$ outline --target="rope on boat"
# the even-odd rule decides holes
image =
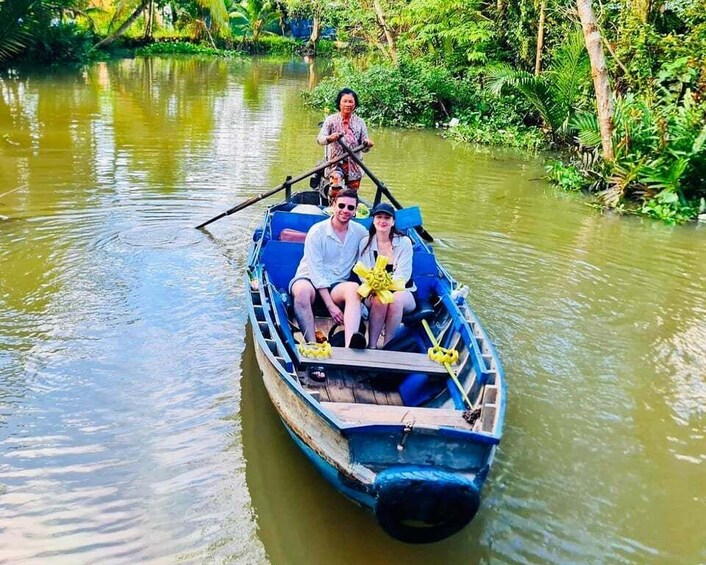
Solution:
[[[299,344],[297,348],[300,354],[305,357],[323,359],[332,357],[332,345],[327,341],[322,343],[311,343]]]
[[[440,362],[446,369],[451,378],[461,394],[463,399],[471,411],[473,406],[465,390],[462,386],[454,370],[451,366],[450,362],[446,361],[441,361],[432,357],[432,352],[435,351],[443,352],[439,359],[445,359],[447,354],[451,357],[453,357],[449,350],[440,346],[427,321],[423,319],[422,324],[433,346],[428,351],[429,356],[435,361]],[[454,348],[453,353],[455,353],[456,361],[458,361],[458,352]]]
[[[367,268],[360,260],[353,268],[353,272],[359,276],[363,282],[358,289],[358,294],[363,298],[367,298],[371,292],[377,295],[381,303],[386,304],[393,302],[393,291],[401,291],[405,289],[405,282],[398,279],[394,279],[386,269],[389,260],[387,256],[382,255],[378,255],[375,264],[372,268]]]

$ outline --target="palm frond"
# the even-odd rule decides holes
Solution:
[[[0,62],[4,62],[23,51],[31,41],[31,35],[28,30],[26,25],[28,17],[32,8],[39,0],[0,0]]]
[[[488,90],[495,95],[501,95],[506,86],[514,87],[523,82],[530,82],[536,80],[535,76],[525,71],[520,70],[516,70],[506,64],[500,64],[490,67],[486,70],[487,86]]]
[[[614,208],[618,206],[625,197],[629,191],[639,188],[638,180],[644,172],[644,159],[640,159],[636,161],[631,161],[625,160],[621,162],[615,162],[609,181],[609,187],[598,195],[608,208]]]
[[[702,129],[700,133],[695,140],[692,146],[692,153],[696,154],[701,152],[705,148],[706,142],[706,124]]]
[[[581,92],[587,85],[590,79],[590,63],[586,49],[583,35],[581,31],[577,30],[556,50],[553,59],[546,72],[558,105],[569,120],[573,111],[573,107]]]
[[[587,147],[595,147],[601,145],[601,138],[600,129],[597,116],[593,113],[583,113],[575,116],[569,123],[570,127],[577,130],[580,143]]]
[[[688,158],[679,158],[672,161],[671,163],[665,159],[659,158],[645,164],[639,174],[639,180],[651,188],[656,190],[672,192],[678,194],[680,190],[681,182],[681,178],[686,170],[689,163]]]
[[[196,0],[196,3],[202,8],[208,10],[211,16],[215,28],[220,29],[225,27],[228,25],[229,15],[224,0]]]
[[[491,92],[497,95],[501,94],[505,88],[510,87],[521,93],[540,115],[546,126],[556,133],[561,129],[564,118],[552,94],[551,86],[543,76],[536,76],[523,70],[515,70],[506,65],[498,65],[487,70],[488,87]]]

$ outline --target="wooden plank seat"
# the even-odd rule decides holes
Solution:
[[[335,416],[345,424],[366,425],[389,425],[406,424],[440,427],[452,427],[468,430],[472,427],[462,417],[463,412],[459,410],[385,405],[332,402],[321,402],[321,407]]]
[[[317,365],[337,367],[349,367],[357,369],[377,370],[391,372],[414,373],[423,373],[439,375],[447,374],[443,365],[433,361],[425,354],[373,349],[356,349],[337,347],[333,347],[331,357],[322,359],[299,356],[299,361],[305,365]]]

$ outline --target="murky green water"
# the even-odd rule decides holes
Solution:
[[[190,59],[136,60],[95,65],[84,71],[1,77],[0,91],[0,561],[89,563],[180,562],[305,563],[460,563],[487,562],[693,563],[706,561],[706,226],[671,228],[650,222],[599,216],[579,198],[558,194],[541,180],[541,162],[508,152],[457,146],[430,133],[370,129],[376,145],[367,162],[403,203],[420,203],[439,255],[458,279],[472,286],[471,301],[497,345],[505,367],[509,389],[506,434],[484,493],[484,507],[474,522],[457,536],[433,546],[405,546],[386,537],[368,515],[331,490],[290,442],[266,398],[247,331],[242,276],[250,234],[265,205],[259,204],[214,224],[206,235],[192,226],[311,167],[322,154],[314,139],[320,115],[302,110],[298,94],[314,77],[305,63],[245,63]]]

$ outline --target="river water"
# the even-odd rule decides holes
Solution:
[[[406,546],[387,537],[368,515],[331,489],[292,444],[269,404],[255,359],[244,302],[243,275],[250,232],[265,210],[262,202],[197,232],[192,226],[313,166],[322,154],[314,139],[322,115],[302,108],[299,92],[317,79],[316,70],[301,62],[233,61],[176,58],[98,63],[86,69],[1,76],[0,91],[0,563],[406,563],[706,563],[706,226],[667,227],[650,221],[600,215],[580,197],[558,193],[542,180],[542,160],[510,152],[454,144],[426,131],[370,130],[376,146],[365,160],[402,203],[420,203],[438,255],[457,279],[471,286],[470,301],[496,344],[507,374],[508,396],[505,435],[476,520],[458,535],[431,546]]]

